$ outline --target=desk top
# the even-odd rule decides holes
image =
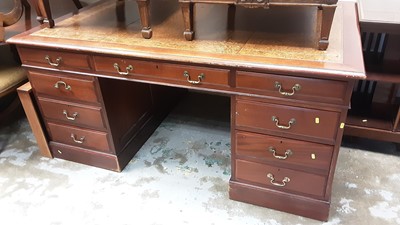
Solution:
[[[227,6],[215,4],[196,4],[195,20],[196,39],[192,41],[186,41],[181,34],[184,28],[182,16],[178,3],[167,0],[160,0],[151,4],[151,17],[153,32],[153,39],[143,39],[140,32],[141,28],[136,2],[132,0],[124,1],[102,1],[83,10],[57,23],[55,28],[34,29],[9,39],[9,43],[24,45],[62,49],[120,56],[137,57],[153,60],[162,60],[222,67],[232,67],[249,70],[301,74],[307,74],[311,76],[326,76],[344,79],[352,78],[359,79],[365,78],[360,37],[357,25],[357,17],[355,4],[350,2],[343,2],[338,5],[332,27],[329,48],[325,51],[315,50],[316,26],[316,19],[317,11],[315,7],[272,7],[268,10],[264,9],[248,9],[241,7],[237,7],[233,30],[228,30],[227,11]]]

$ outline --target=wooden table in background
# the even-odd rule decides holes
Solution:
[[[179,0],[181,6],[184,19],[185,30],[183,34],[186,40],[193,40],[194,36],[194,9],[195,3],[220,4],[229,5],[227,16],[228,20],[234,20],[235,16],[236,6],[240,6],[248,8],[262,8],[267,9],[271,7],[273,8],[279,6],[288,6],[297,8],[304,7],[314,7],[317,11],[317,34],[318,40],[316,45],[319,50],[326,50],[329,44],[329,37],[332,23],[336,7],[337,0],[265,0],[256,0],[258,1],[250,0]],[[263,26],[265,21],[253,21],[253,23]],[[246,19],[238,17],[237,20]],[[289,17],[292,15],[288,14],[285,16]],[[279,24],[279,19],[275,21]]]

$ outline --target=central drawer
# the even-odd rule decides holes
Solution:
[[[77,128],[78,127],[67,126],[48,122],[48,126],[51,138],[54,141],[70,145],[79,146],[77,147],[87,148],[109,153],[114,151],[110,150],[110,145],[108,139],[108,133],[93,130]]]
[[[255,183],[262,186],[269,188],[273,188],[277,190],[304,194],[316,196],[323,198],[325,191],[326,184],[327,178],[324,176],[302,172],[294,170],[281,168],[259,163],[251,162],[243,160],[235,160],[235,172],[237,180],[246,182]]]
[[[95,69],[97,72],[104,73],[114,76],[139,79],[151,79],[160,80],[162,83],[168,80],[178,84],[202,86],[211,86],[215,87],[219,86],[224,87],[229,87],[229,70],[204,67],[155,62],[127,59],[99,56],[94,56]]]
[[[239,157],[244,157],[278,165],[290,166],[297,169],[298,168],[302,170],[309,168],[308,171],[319,172],[327,175],[330,167],[333,150],[333,146],[301,141],[285,138],[264,135],[240,131],[236,131],[236,143],[235,154]]]
[[[306,108],[283,105],[279,105],[252,101],[241,100],[237,100],[236,104],[235,121],[237,126],[272,134],[272,133],[281,135],[300,136],[312,139],[321,139],[329,144],[333,144],[336,138],[340,116],[339,112],[328,111]]]

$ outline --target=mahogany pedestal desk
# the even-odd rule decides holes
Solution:
[[[293,11],[291,18],[278,18],[274,14],[274,19],[282,19],[278,27],[274,28],[274,20],[264,13],[256,13],[245,10],[236,12],[246,14],[243,18],[271,21],[265,30],[237,22],[234,30],[221,29],[226,26],[219,5],[207,4],[196,12],[202,22],[196,28],[201,39],[188,42],[181,38],[182,17],[178,3],[169,5],[175,10],[167,10],[163,5],[155,15],[162,17],[153,28],[155,32],[153,39],[143,39],[136,29],[141,27],[139,15],[126,14],[123,20],[116,12],[119,4],[126,4],[126,8],[135,7],[136,1],[102,1],[81,11],[76,15],[58,22],[55,28],[34,29],[10,39],[9,43],[16,44],[24,67],[29,70],[29,78],[49,142],[51,154],[55,157],[120,172],[148,137],[183,90],[187,89],[228,95],[231,99],[231,174],[229,194],[231,199],[250,203],[320,220],[328,220],[332,182],[354,81],[365,77],[355,3],[339,3],[335,14],[329,48],[325,51],[315,50],[313,35],[308,30],[315,21],[316,14],[311,18],[309,9]]]
[[[355,136],[397,143],[398,149],[400,151],[400,42],[400,1],[392,0],[384,0],[380,1],[368,0],[359,0],[358,8],[360,28],[361,30],[367,80],[362,81],[358,81],[352,99],[352,109],[348,118],[345,131],[345,135]],[[390,90],[385,95],[386,90]]]

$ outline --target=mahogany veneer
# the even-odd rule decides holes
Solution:
[[[121,6],[134,7],[137,1],[102,1],[70,18],[57,22],[61,26],[51,29],[33,30],[10,39],[10,43],[16,44],[24,67],[28,69],[35,99],[39,107],[39,115],[45,124],[44,133],[54,157],[117,171],[121,171],[156,127],[162,118],[179,98],[182,91],[187,89],[231,95],[231,157],[232,167],[229,194],[231,199],[255,204],[320,220],[328,220],[333,178],[354,80],[365,78],[355,4],[347,2],[338,5],[333,23],[330,47],[325,51],[316,50],[308,28],[316,23],[315,17],[306,22],[297,19],[297,10],[292,13],[293,20],[282,20],[282,24],[271,23],[267,30],[250,29],[246,26],[236,30],[217,29],[221,32],[216,34],[214,30],[227,24],[214,24],[226,16],[213,4],[207,4],[196,12],[202,23],[198,35],[213,36],[206,41],[194,40],[190,42],[176,37],[181,31],[177,24],[183,23],[179,6],[175,1],[176,11],[170,12],[160,9],[155,18],[164,23],[151,27],[159,37],[145,40],[134,30],[141,25],[137,15],[126,15],[123,21],[114,10]],[[255,13],[245,10],[246,15],[268,20],[263,12]],[[274,26],[279,26],[280,33],[268,33]],[[209,18],[211,10],[216,17]]]

